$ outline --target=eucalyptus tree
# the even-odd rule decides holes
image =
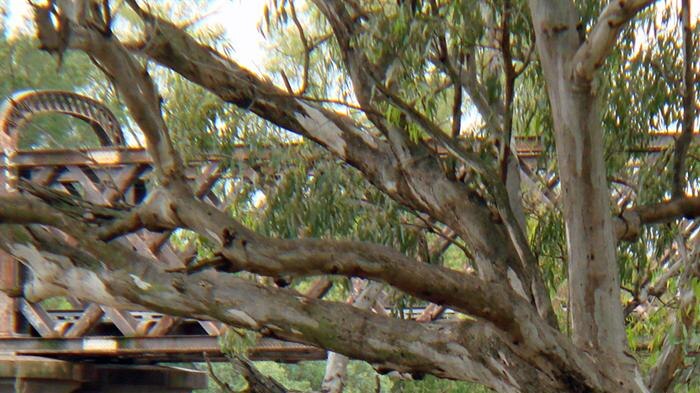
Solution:
[[[34,5],[35,20],[42,49],[60,55],[73,51],[87,53],[109,77],[145,138],[158,177],[149,198],[134,207],[111,207],[113,219],[75,212],[51,201],[16,194],[0,197],[2,247],[33,270],[32,296],[70,294],[104,304],[143,307],[172,314],[219,320],[233,326],[318,346],[371,364],[378,370],[478,382],[500,392],[661,392],[689,386],[697,376],[699,243],[695,219],[700,213],[696,136],[698,92],[697,24],[692,20],[690,1],[628,0],[601,4],[596,1],[353,1],[315,0],[302,4],[287,0],[271,1],[264,23],[288,57],[279,61],[277,74],[261,76],[241,66],[220,50],[206,45],[143,1],[101,2],[83,0]],[[314,143],[343,164],[342,170],[371,184],[372,189],[460,248],[462,265],[441,266],[417,247],[402,249],[376,238],[338,239],[332,222],[315,215],[315,223],[331,230],[319,234],[302,219],[288,220],[284,231],[266,231],[233,211],[221,211],[197,200],[184,179],[182,154],[163,114],[162,99],[151,76],[153,66],[172,71],[228,105]],[[326,275],[363,278],[381,282],[404,295],[453,310],[461,317],[428,323],[399,318],[337,302],[307,298],[290,288],[256,283],[235,271],[281,279]],[[218,268],[168,271],[111,240],[142,228],[157,230],[187,229],[207,240]],[[540,152],[537,166],[517,152],[523,136],[539,142],[531,151]],[[653,131],[677,131],[673,145],[659,148]],[[70,243],[36,226],[52,226],[73,238]],[[284,206],[285,194],[276,193],[276,206]],[[287,196],[303,200],[305,190]],[[303,171],[306,180],[323,176]]]

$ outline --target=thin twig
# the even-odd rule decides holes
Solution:
[[[502,180],[505,184],[508,174],[508,161],[511,154],[510,142],[512,133],[513,112],[514,88],[515,80],[517,76],[512,61],[510,34],[510,28],[511,4],[509,0],[505,0],[503,7],[502,22],[501,47],[505,77],[504,120],[501,142],[499,151],[500,155],[500,168]]]
[[[206,352],[203,352],[203,356],[206,363],[208,373],[211,378],[217,385],[220,389],[227,393],[241,393],[236,391],[227,383],[221,380],[215,373],[209,358]]]
[[[308,85],[308,77],[310,58],[310,54],[313,49],[309,44],[305,34],[302,26],[297,16],[293,0],[288,1],[290,5],[291,15],[292,19],[299,33],[300,39],[304,48],[304,59],[303,70],[302,83],[297,93],[298,95],[302,95],[306,92]]]

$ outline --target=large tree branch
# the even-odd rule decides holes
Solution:
[[[486,319],[513,335],[515,340],[522,340],[525,321],[543,326],[528,303],[516,295],[506,286],[498,282],[487,283],[476,277],[438,266],[418,262],[388,247],[355,241],[334,241],[314,239],[289,240],[271,239],[255,234],[236,221],[208,204],[185,197],[180,199],[164,191],[159,194],[159,199],[150,204],[154,209],[140,209],[144,217],[158,218],[162,223],[175,223],[195,231],[215,241],[219,248],[215,254],[228,264],[227,270],[238,271],[242,270],[274,277],[290,275],[307,276],[322,274],[336,274],[381,280],[412,295]],[[0,196],[0,218],[2,222],[20,224],[40,224],[55,227],[77,238],[85,237],[84,233],[92,233],[96,242],[99,232],[38,201],[22,196]]]
[[[129,45],[132,49],[177,72],[227,101],[253,112],[277,125],[316,141],[338,157],[357,168],[375,185],[399,202],[427,213],[451,227],[468,242],[482,262],[479,274],[489,277],[505,277],[509,264],[516,271],[520,270],[517,252],[511,247],[503,247],[499,239],[506,239],[503,229],[492,221],[488,209],[463,197],[468,191],[464,185],[447,179],[435,161],[427,159],[411,159],[400,165],[389,144],[358,128],[351,119],[291,96],[208,47],[202,45],[172,24],[144,12],[141,17],[146,21],[146,37],[143,43]],[[544,311],[552,308],[544,306]]]
[[[228,324],[264,332],[278,337],[311,343],[354,358],[367,360],[378,367],[413,373],[430,373],[443,377],[474,380],[504,392],[518,391],[524,386],[537,386],[545,391],[557,391],[571,383],[597,391],[614,385],[614,378],[591,377],[602,374],[592,362],[578,353],[561,334],[548,327],[526,327],[539,319],[518,321],[525,327],[523,341],[513,338],[491,324],[473,321],[432,324],[424,324],[384,317],[343,304],[307,299],[290,290],[265,287],[228,274],[209,269],[192,275],[165,272],[159,265],[121,245],[99,241],[86,226],[37,201],[16,197],[0,199],[0,246],[31,268],[35,279],[26,289],[26,296],[37,301],[40,285],[49,286],[51,295],[70,295],[108,305],[144,307],[169,314],[219,320]],[[32,225],[26,229],[12,223],[38,222],[54,226],[71,236],[71,245],[40,227]]]
[[[592,28],[586,40],[576,52],[572,60],[574,76],[581,81],[590,82],[593,78],[595,71],[601,66],[608,54],[612,51],[620,31],[624,25],[638,13],[657,0],[632,0],[624,1],[614,0],[609,2],[603,10],[595,24]]]
[[[625,211],[619,216],[614,221],[615,232],[617,239],[626,240],[632,240],[638,237],[641,232],[642,226],[647,225],[665,223],[684,218],[689,219],[694,219],[700,216],[700,196],[695,196],[671,200],[649,205],[641,205]]]
[[[146,213],[146,215],[165,213],[162,222],[178,222],[179,226],[195,231],[215,242],[219,248],[215,252],[225,264],[224,269],[234,271],[242,270],[273,277],[291,276],[309,276],[323,274],[336,274],[366,278],[385,282],[409,294],[435,303],[444,304],[469,314],[484,318],[516,336],[520,335],[516,315],[532,313],[532,307],[501,282],[493,281],[486,282],[474,275],[466,274],[442,267],[419,262],[389,247],[364,242],[321,239],[302,239],[290,240],[266,238],[251,231],[232,218],[205,203],[171,195],[163,197],[158,206],[168,206],[168,208]],[[517,300],[502,295],[508,293]],[[525,319],[532,319],[535,315],[530,315]]]

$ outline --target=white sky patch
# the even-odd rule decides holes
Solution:
[[[212,9],[217,11],[206,19],[206,23],[218,24],[224,27],[227,37],[233,48],[232,57],[244,66],[259,73],[264,70],[269,50],[263,36],[258,30],[258,26],[263,17],[263,11],[266,0],[218,0],[213,3]]]
[[[658,41],[656,35],[665,36],[669,35],[675,30],[678,35],[676,39],[680,43],[680,30],[678,26],[681,22],[680,20],[681,0],[666,0],[656,3],[655,18],[654,24],[656,31],[652,31],[649,35],[643,28],[638,28],[635,32],[635,45],[634,50],[635,56],[641,51],[646,51]],[[695,26],[700,19],[700,2],[690,1],[691,26]],[[663,12],[668,9],[672,9],[672,15],[666,24],[662,19]]]
[[[262,35],[258,30],[258,24],[262,20],[264,7],[266,0],[214,0],[208,10],[202,10],[201,13],[206,16],[203,20],[203,24],[220,25],[225,29],[227,38],[233,49],[232,58],[246,67],[259,73],[263,71],[269,50]],[[4,3],[9,16],[8,25],[10,37],[24,33],[28,33],[32,30],[31,21],[31,8],[27,0],[0,0],[0,4]]]
[[[8,19],[7,23],[10,37],[14,36],[21,33],[28,33],[30,30],[28,23],[30,19],[31,8],[29,3],[24,0],[7,0],[2,2],[5,6],[8,13]]]

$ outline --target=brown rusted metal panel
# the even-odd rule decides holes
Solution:
[[[55,149],[24,151],[17,151],[12,160],[12,166],[23,168],[57,166],[117,167],[122,165],[145,164],[151,164],[152,160],[146,150],[142,148],[126,147],[104,147],[97,148],[73,150],[65,149]],[[238,146],[225,158],[243,162],[250,157],[250,149],[244,146]],[[195,166],[201,163],[209,163],[218,161],[223,157],[211,155],[195,160],[191,160],[190,164]],[[0,168],[8,167],[0,162]]]
[[[142,320],[144,321],[140,321],[136,327],[135,332],[135,336],[141,337],[146,336],[147,336],[150,330],[157,324],[157,320]]]
[[[105,191],[105,199],[111,204],[122,198],[127,189],[135,182],[147,166],[135,164],[134,165],[124,166],[124,168],[117,170],[115,174],[106,174],[102,171],[98,172],[98,176],[100,176],[105,183],[110,183]]]
[[[310,288],[304,295],[310,298],[317,299],[323,297],[331,288],[333,284],[329,279],[325,278],[319,278],[313,282]]]
[[[152,160],[145,149],[135,148],[98,148],[100,149],[78,150],[47,150],[25,151],[18,151],[12,162],[14,167],[28,168],[35,167],[60,166],[66,166],[71,165],[96,167],[101,166],[115,166],[133,164],[150,164]]]
[[[19,298],[11,297],[0,291],[0,340],[4,337],[11,337],[18,334],[18,304]]]
[[[220,328],[220,324],[215,322],[209,321],[199,321],[199,323],[202,327],[207,333],[208,335],[213,336],[219,336],[221,333]]]
[[[183,358],[200,359],[203,352],[210,354],[212,358],[222,358],[217,338],[208,336],[170,336],[168,337],[138,338],[118,337],[48,338],[10,338],[0,340],[0,352],[14,352],[20,355],[26,355],[45,356],[64,359],[77,358],[109,358],[114,360],[118,357],[131,359],[146,358],[152,361],[178,361]]]
[[[434,320],[444,313],[446,307],[431,303],[416,317],[416,321],[421,322],[429,322]]]
[[[0,251],[0,291],[12,297],[16,297],[21,295],[21,284],[20,279],[21,267],[17,261],[15,261],[13,257],[1,250]]]

